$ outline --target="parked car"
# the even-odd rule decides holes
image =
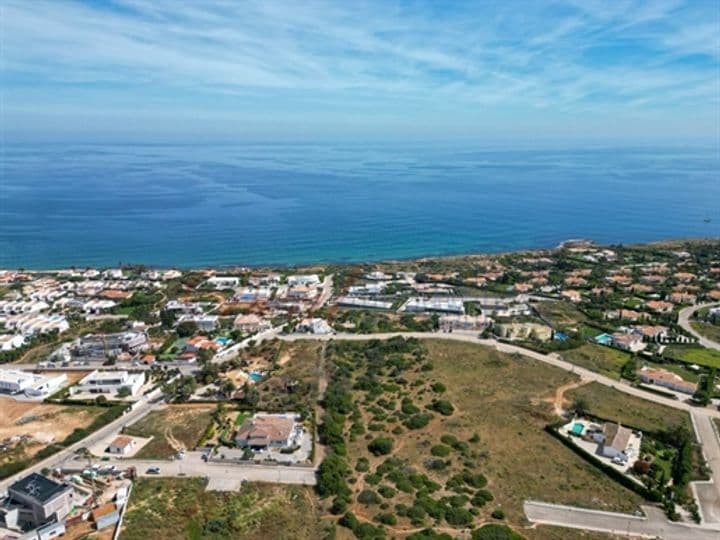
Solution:
[[[146,474],[151,474],[155,475],[160,474],[160,468],[158,467],[151,467],[147,469]]]

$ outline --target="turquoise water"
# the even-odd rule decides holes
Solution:
[[[604,243],[626,243],[681,237],[720,236],[720,158],[717,148],[601,148],[581,150],[491,150],[482,146],[276,145],[173,146],[65,145],[25,146],[5,144],[0,160],[0,267],[37,268],[134,263],[162,266],[250,265],[373,260],[554,246],[567,238],[588,237]]]
[[[572,433],[576,435],[582,435],[582,434],[584,430],[584,424],[580,423],[574,423],[572,427]]]
[[[263,377],[261,373],[255,372],[251,372],[249,375],[249,376],[252,380],[256,382],[261,381]]]
[[[612,342],[612,336],[608,334],[602,334],[597,336],[593,339],[598,343],[604,345],[610,345]]]

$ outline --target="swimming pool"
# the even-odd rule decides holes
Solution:
[[[257,382],[261,380],[262,380],[263,376],[261,373],[257,372],[251,372],[249,375],[249,376],[253,381]]]
[[[226,337],[216,337],[214,341],[222,346],[226,346],[230,341],[230,339]]]
[[[612,336],[608,334],[604,333],[595,337],[594,340],[597,343],[605,345],[610,345],[612,341]]]
[[[579,436],[582,435],[583,432],[585,428],[584,424],[577,422],[579,423],[574,423],[571,430],[572,433]]]

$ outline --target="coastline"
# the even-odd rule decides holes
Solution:
[[[663,247],[681,246],[685,244],[696,244],[720,242],[720,236],[712,237],[669,238],[645,242],[621,243],[599,243],[590,238],[575,238],[564,240],[551,247],[536,247],[521,249],[490,251],[479,251],[453,254],[425,255],[384,259],[349,260],[339,261],[318,261],[305,263],[267,264],[263,263],[254,264],[231,263],[215,265],[155,265],[151,263],[137,262],[124,262],[118,266],[127,267],[134,267],[141,266],[154,270],[162,270],[175,269],[183,271],[198,271],[244,269],[252,270],[275,269],[295,270],[300,269],[312,269],[317,267],[393,264],[400,264],[413,262],[444,261],[490,257],[498,257],[528,253],[536,253],[549,252],[562,249],[564,244],[575,242],[585,242],[595,247],[605,247],[609,248],[621,246],[628,248],[650,247],[654,246]],[[55,273],[72,268],[105,268],[119,265],[90,265],[77,264],[54,268],[40,268],[10,267],[0,266],[0,271],[20,271],[30,274]]]

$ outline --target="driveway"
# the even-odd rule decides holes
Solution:
[[[712,303],[708,303],[691,306],[683,309],[679,312],[678,319],[678,324],[687,332],[698,339],[698,343],[704,347],[720,351],[720,344],[703,336],[691,327],[690,320],[692,314],[699,310],[704,308],[718,305],[717,301]]]
[[[560,505],[549,504],[532,501],[525,501],[524,506],[525,514],[530,521],[534,523],[586,530],[598,531],[616,535],[635,536],[651,538],[662,538],[666,540],[717,540],[720,536],[720,526],[716,528],[680,523],[669,522],[664,514],[660,509],[652,507],[642,507],[647,517],[638,517],[633,515],[590,510]]]

